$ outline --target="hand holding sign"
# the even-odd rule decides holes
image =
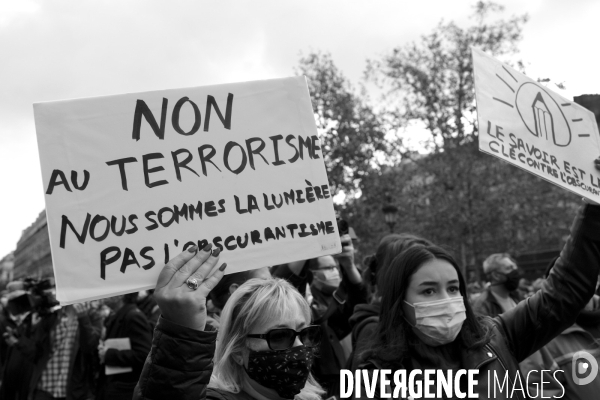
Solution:
[[[164,318],[179,325],[185,326],[200,331],[204,330],[207,316],[206,307],[206,299],[209,293],[223,277],[226,264],[217,267],[219,258],[211,253],[211,246],[207,245],[204,249],[197,252],[195,246],[183,252],[167,263],[159,275],[154,296]],[[196,279],[199,286],[195,289],[189,287],[187,283],[190,278]]]
[[[230,264],[229,273],[337,253],[341,250],[323,157],[305,77],[290,78],[110,96],[35,104],[34,108],[58,301],[65,304],[117,295],[154,287],[161,268],[176,254],[195,246],[201,249],[210,244],[221,251],[222,260]]]

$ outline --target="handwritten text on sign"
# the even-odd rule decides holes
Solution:
[[[202,248],[209,243],[222,250],[221,260],[228,263],[228,273],[340,252],[341,247],[326,174],[305,78],[292,78],[34,104],[34,108],[58,298],[63,304],[152,288],[163,264],[181,251],[194,245]]]
[[[524,169],[557,185],[595,201],[600,201],[600,175],[594,167],[594,161],[600,154],[598,127],[593,113],[553,92],[522,74],[473,47],[473,56],[479,130],[479,144],[480,150],[500,158]]]

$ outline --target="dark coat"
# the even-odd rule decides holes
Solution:
[[[533,296],[522,302],[515,308],[493,319],[486,320],[493,331],[491,341],[483,347],[475,350],[463,349],[460,355],[460,368],[479,369],[478,382],[475,389],[481,399],[488,398],[488,373],[496,372],[501,380],[507,371],[509,375],[509,387],[513,386],[519,362],[546,344],[574,322],[578,313],[592,296],[600,267],[600,206],[587,206],[578,213],[571,231],[571,236],[541,290]],[[218,391],[220,398],[212,390],[206,391],[212,371],[216,334],[212,332],[200,332],[160,319],[154,335],[152,353],[147,359],[135,393],[134,400],[149,399],[217,399],[240,400],[243,394],[236,395]],[[510,398],[497,391],[496,399]],[[374,359],[369,366],[376,367],[378,362]],[[513,398],[522,398],[519,391]]]
[[[69,379],[67,385],[67,400],[87,400],[94,389],[95,373],[94,367],[96,358],[97,350],[102,329],[102,319],[100,315],[90,310],[87,314],[78,316],[78,331],[76,336],[69,366]]]
[[[503,379],[507,371],[509,376],[509,387],[513,387],[519,368],[518,363],[542,347],[574,323],[579,312],[592,297],[600,268],[600,206],[586,206],[580,209],[571,228],[571,235],[540,291],[533,296],[519,303],[515,308],[487,321],[493,329],[493,335],[490,342],[482,348],[474,350],[462,350],[460,360],[460,368],[471,369],[479,369],[478,382],[475,388],[480,398],[488,398],[488,375],[493,380],[494,373]],[[516,391],[513,398],[507,393],[498,391],[492,397],[498,399],[523,399],[521,392]],[[371,360],[363,368],[376,368],[381,366],[377,360]]]
[[[234,393],[212,388],[207,388],[212,372],[217,332],[207,326],[207,331],[203,332],[184,327],[166,320],[161,317],[154,332],[152,347],[152,356],[147,358],[142,374],[136,387],[133,399],[138,400],[154,399],[181,400],[197,400],[201,399],[218,400],[256,400],[244,392]]]
[[[52,313],[41,318],[35,325],[32,320],[34,314],[29,314],[18,327],[16,331],[18,340],[16,344],[8,348],[2,380],[2,385],[0,388],[0,399],[13,400],[26,400],[33,389],[32,382],[37,382],[49,358],[51,346],[50,339],[50,332],[56,320],[56,313]]]
[[[139,378],[146,358],[150,350],[152,338],[151,327],[144,314],[139,310],[135,304],[125,304],[113,315],[108,318],[105,323],[106,329],[106,339],[129,337],[131,344],[131,350],[125,350],[107,349],[105,356],[105,365],[128,367],[132,367],[133,372],[105,376],[104,367],[100,369],[98,398],[108,400],[131,399],[136,384]]]
[[[474,312],[480,315],[492,317],[496,317],[498,315],[503,313],[504,311],[494,295],[491,292],[491,287],[489,287],[483,291],[479,297],[477,297],[473,303],[473,308]],[[510,296],[514,301],[517,305],[522,300],[517,292],[515,291],[510,293]]]
[[[381,305],[378,301],[377,303],[367,304],[360,304],[355,307],[355,310],[349,321],[352,326],[352,340],[353,350],[347,365],[348,369],[356,370],[360,364],[360,358],[362,353],[367,350],[372,339],[377,333]]]
[[[93,352],[97,351],[103,321],[97,316],[89,313],[85,315],[78,316],[78,327],[70,354],[66,394],[66,400],[84,400],[88,399],[93,389],[92,365]],[[28,399],[34,399],[36,388],[51,357],[51,332],[60,321],[60,312],[45,317],[40,323],[40,327],[36,330],[35,339],[30,342],[22,344],[21,349],[28,348],[25,353],[29,352],[37,360],[29,384]]]

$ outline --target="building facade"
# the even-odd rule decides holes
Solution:
[[[14,255],[13,279],[19,279],[29,277],[37,279],[44,278],[53,277],[53,272],[49,236],[45,209],[39,215],[35,222],[23,231],[23,233],[17,244]]]

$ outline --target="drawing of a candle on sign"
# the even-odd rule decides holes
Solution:
[[[554,145],[561,147],[567,147],[571,142],[571,128],[558,102],[542,87],[532,82],[526,82],[521,85],[516,94],[516,106],[523,122],[532,135],[542,140],[551,140]],[[570,105],[570,102],[562,105],[565,106]]]
[[[541,137],[545,137],[546,140],[548,140],[548,131],[550,131],[552,137],[554,137],[554,125],[552,115],[548,109],[542,97],[541,93],[538,93],[532,105],[532,111],[534,116],[535,126],[535,136]]]

